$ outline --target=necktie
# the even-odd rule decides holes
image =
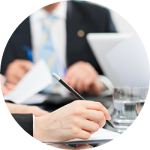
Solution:
[[[42,25],[43,35],[41,37],[41,41],[40,45],[41,45],[38,52],[38,60],[41,59],[45,60],[46,63],[51,73],[51,74],[55,72],[56,73],[60,75],[61,77],[63,74],[62,67],[62,63],[60,61],[60,57],[58,52],[54,49],[53,42],[51,36],[51,28],[54,22],[57,18],[54,16],[50,14],[51,15],[48,15],[44,20],[43,18]],[[46,92],[50,92],[57,93],[57,82],[53,77],[53,85],[52,83],[51,85],[42,91]]]

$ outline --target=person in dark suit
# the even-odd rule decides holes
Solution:
[[[67,1],[66,12],[66,16],[61,16],[65,18],[64,24],[65,26],[64,30],[66,30],[65,37],[61,39],[66,39],[64,47],[62,44],[62,48],[67,49],[63,53],[65,56],[65,62],[67,70],[64,80],[79,92],[89,92],[93,94],[97,94],[103,90],[106,85],[103,81],[99,80],[98,75],[104,75],[94,56],[91,49],[88,44],[86,38],[87,33],[108,32],[117,32],[111,18],[109,11],[105,8],[84,2]],[[4,53],[2,60],[1,69],[1,73],[7,75],[7,81],[15,84],[22,78],[29,68],[30,70],[32,63],[28,61],[28,57],[26,51],[22,51],[22,46],[25,45],[32,49],[34,53],[35,44],[37,41],[35,42],[33,34],[34,27],[31,22],[36,18],[32,19],[32,15],[26,18],[18,27],[10,38],[6,47]],[[59,2],[47,6],[43,8],[45,10],[50,13],[53,13],[63,2]],[[56,44],[61,45],[60,41]]]

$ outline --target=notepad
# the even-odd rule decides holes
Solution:
[[[41,59],[34,65],[32,69],[25,74],[25,75],[19,82],[11,92],[10,92],[6,95],[4,97],[5,100],[10,100],[16,103],[20,104],[25,103],[27,99],[31,97],[45,88],[52,83],[52,77],[48,68],[44,60]],[[35,101],[31,102],[30,100],[30,103],[36,103]],[[37,99],[33,99],[31,100],[35,100]]]
[[[100,128],[97,132],[93,133],[89,139],[88,140],[76,139],[71,140],[59,143],[60,144],[72,144],[70,143],[75,144],[83,142],[100,141],[98,140],[112,140],[119,136],[120,134],[116,132],[110,131],[103,128]],[[45,143],[48,144],[55,144],[53,143]]]

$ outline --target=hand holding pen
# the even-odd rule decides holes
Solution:
[[[6,73],[7,82],[15,85],[18,83],[27,72],[29,70],[32,68],[33,64],[31,61],[27,60],[22,60],[16,59],[18,60],[14,60],[12,63],[11,62],[7,68]]]
[[[56,80],[58,80],[62,85],[65,86],[75,97],[80,100],[86,100],[78,93],[65,82],[55,73],[52,74],[52,75]],[[110,120],[109,116],[108,118],[106,118],[106,123],[113,128],[115,127],[108,120]],[[103,110],[102,111],[104,112]],[[106,109],[104,108],[104,109]],[[108,119],[109,118],[109,119]]]
[[[27,57],[28,60],[18,59],[15,60],[11,63],[9,65],[6,71],[6,74],[7,82],[12,84],[16,85],[28,71],[29,70],[32,68],[33,64],[32,50],[31,50],[28,46],[24,45],[20,48],[26,53]]]

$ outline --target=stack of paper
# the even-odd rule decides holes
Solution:
[[[26,73],[26,74],[15,87],[11,92],[4,96],[4,99],[7,100],[11,100],[16,103],[21,104],[21,103],[25,103],[27,99],[31,97],[45,88],[52,83],[52,77],[48,68],[44,60],[41,60],[37,62],[30,71]],[[36,103],[36,98],[35,101],[30,101],[30,103]],[[33,100],[32,98],[31,100]]]

